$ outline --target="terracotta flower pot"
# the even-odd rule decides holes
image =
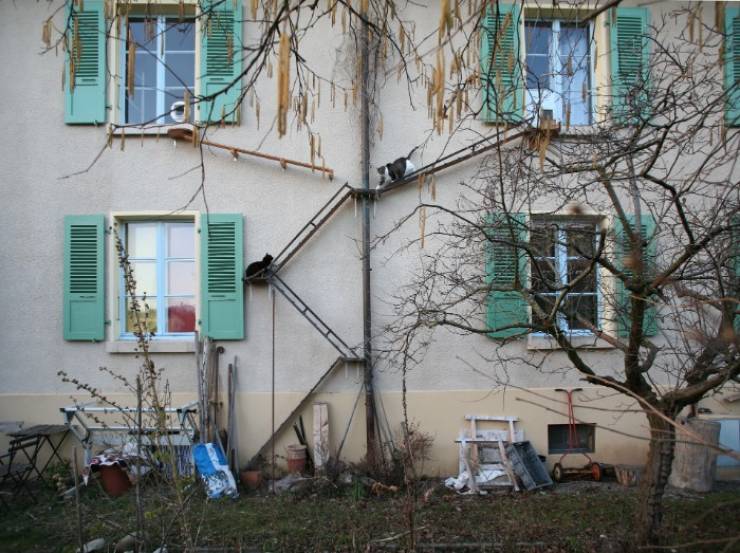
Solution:
[[[254,490],[258,489],[260,487],[262,479],[261,471],[257,470],[245,470],[240,473],[240,480],[243,485],[249,489]]]
[[[126,473],[119,465],[112,465],[110,466],[100,466],[99,470],[101,477],[101,482],[104,489],[111,497],[118,497],[125,494],[132,486],[131,482]]]

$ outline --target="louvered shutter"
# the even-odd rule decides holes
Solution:
[[[204,17],[201,24],[201,71],[200,75],[201,83],[200,94],[205,97],[218,94],[215,98],[198,103],[199,120],[205,122],[221,122],[238,123],[238,105],[241,98],[242,46],[242,30],[243,16],[242,1],[226,0],[222,2],[203,1]]]
[[[243,270],[243,222],[241,214],[209,214],[203,213],[201,219],[201,333],[213,339],[239,340],[244,338],[244,304],[242,274]]]
[[[89,216],[67,216],[64,220],[64,270],[63,293],[63,336],[65,340],[88,340],[99,341],[104,339],[105,311],[104,296],[104,218],[101,214]]]
[[[725,114],[725,119],[728,125],[735,126],[740,126],[740,7],[735,6],[731,7],[727,6],[725,13],[725,85],[727,94]]]
[[[68,0],[68,27],[66,36],[67,48],[65,67],[65,124],[102,124],[106,122],[106,50],[105,46],[106,34],[104,15],[104,0],[87,0],[78,4],[72,0]],[[80,4],[85,9],[80,11]]]
[[[650,116],[649,95],[649,43],[648,38],[649,10],[645,8],[616,8],[610,19],[611,31],[610,35],[611,45],[611,53],[610,57],[611,67],[612,117],[617,121],[623,123],[633,123],[636,117],[646,118]]]
[[[515,291],[517,287],[526,285],[527,273],[527,260],[526,251],[522,248],[515,248],[511,243],[515,241],[523,245],[527,243],[526,215],[522,213],[509,214],[495,213],[490,218],[488,233],[491,239],[487,244],[486,276],[492,288],[499,288],[490,292],[487,309],[487,327],[491,329],[499,329],[505,326],[520,324],[527,324],[529,311],[527,303],[519,292]],[[509,328],[509,329],[491,331],[488,336],[498,339],[506,338],[524,333],[526,329]]]
[[[616,314],[618,335],[622,337],[629,337],[631,322],[631,293],[624,285],[623,281],[619,279],[616,286]],[[630,270],[632,251],[632,245],[629,233],[624,230],[621,220],[616,219],[614,227],[616,242],[615,252],[616,256],[615,266],[629,277],[634,273]],[[656,255],[655,222],[651,215],[642,215],[640,229],[642,239],[648,241],[647,246],[643,251],[643,266],[647,276],[653,274]],[[646,308],[643,323],[644,336],[654,336],[657,332],[656,309],[652,303]],[[636,219],[634,215],[627,215],[627,220],[633,230],[636,224]],[[650,301],[655,301],[654,297]]]
[[[732,221],[733,227],[731,235],[732,237],[732,253],[734,256],[734,261],[733,265],[734,269],[734,273],[733,292],[731,292],[736,298],[740,296],[740,215],[736,215]],[[734,327],[736,332],[740,334],[740,313],[734,317]],[[740,312],[740,304],[736,304],[734,307],[736,312]]]
[[[487,122],[495,123],[516,122],[520,121],[523,113],[522,85],[520,55],[520,37],[521,9],[519,5],[496,2],[488,2],[486,9],[481,38],[481,79],[483,106],[482,111],[482,119]]]

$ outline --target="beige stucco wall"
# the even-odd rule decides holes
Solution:
[[[359,187],[360,172],[358,107],[344,108],[341,96],[332,110],[327,85],[322,90],[322,106],[310,128],[320,134],[327,164],[336,171],[333,183],[306,171],[243,157],[236,163],[223,151],[203,149],[205,177],[203,193],[193,197],[201,182],[199,149],[150,136],[116,140],[87,171],[64,178],[89,167],[107,139],[105,128],[63,125],[62,52],[40,55],[40,27],[59,2],[1,2],[0,7],[0,113],[2,117],[0,187],[3,209],[0,218],[0,350],[0,420],[23,420],[27,423],[61,421],[58,409],[75,391],[58,378],[59,369],[112,394],[121,390],[98,366],[132,376],[140,363],[132,354],[108,352],[115,337],[109,327],[106,344],[65,342],[62,338],[62,243],[64,215],[119,212],[167,212],[184,208],[245,214],[245,263],[279,251],[344,181]],[[485,360],[497,354],[534,361],[542,356],[520,341],[502,346],[484,337],[466,337],[439,331],[422,364],[408,373],[410,417],[435,439],[430,473],[448,474],[457,468],[454,442],[466,413],[517,416],[540,454],[546,452],[546,422],[563,422],[563,407],[553,389],[580,385],[564,354],[550,354],[544,371],[533,371],[521,360],[498,364]],[[272,351],[271,297],[266,287],[246,289],[246,340],[222,343],[226,350],[222,364],[239,358],[238,406],[242,461],[269,437],[273,353],[275,362],[275,398],[278,423],[335,359],[337,354],[292,307],[277,297],[275,347]],[[281,276],[352,346],[361,343],[362,313],[359,207],[349,202],[285,269]],[[431,126],[426,113],[426,90],[396,82],[394,70],[381,83],[378,101],[383,113],[383,140],[375,135],[371,158],[374,166],[389,162],[426,138]],[[379,346],[385,343],[381,328],[393,317],[389,301],[434,247],[401,249],[419,234],[415,219],[374,250],[372,257],[373,328]],[[576,409],[577,418],[598,424],[595,458],[607,462],[641,462],[645,442],[623,434],[645,436],[643,416],[623,411],[630,403],[605,391],[588,389],[589,404],[614,411]],[[253,110],[244,108],[241,126],[209,131],[212,140],[298,159],[308,159],[308,141],[305,128],[279,140],[270,130],[274,115],[275,80],[264,79],[256,89],[262,112],[259,128]],[[301,44],[308,60],[338,82],[346,76],[349,50],[337,30],[320,26]],[[349,418],[361,378],[353,368],[339,370],[316,398],[329,402],[332,442],[336,448]],[[383,198],[373,206],[372,233],[380,236],[419,202],[420,192],[413,186]],[[155,353],[154,359],[179,397],[191,397],[195,390],[194,361],[190,353]],[[375,378],[392,431],[399,429],[401,378],[397,368],[379,358]],[[436,201],[453,207],[463,188],[459,184],[476,174],[475,161],[436,176]],[[489,129],[476,122],[447,145],[447,135],[432,137],[417,166]],[[347,459],[359,460],[364,448],[364,408],[360,403],[345,446]],[[417,22],[417,37],[435,27],[438,20],[436,1],[409,6],[408,18]],[[621,356],[608,348],[585,355],[601,371],[617,367]],[[737,417],[740,409],[724,402],[715,407]],[[669,13],[673,3],[663,1],[654,8]],[[282,436],[278,451],[293,438]],[[428,186],[420,197],[430,199]],[[338,51],[344,61],[333,63]],[[310,428],[311,410],[304,414]]]

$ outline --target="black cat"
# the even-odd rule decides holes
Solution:
[[[244,280],[247,281],[254,279],[267,278],[267,270],[271,265],[273,258],[270,254],[265,254],[262,260],[251,263],[246,268]]]

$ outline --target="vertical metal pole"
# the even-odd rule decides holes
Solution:
[[[362,200],[362,210],[363,232],[362,241],[363,331],[364,353],[364,374],[366,422],[366,459],[369,466],[373,469],[376,465],[375,408],[374,399],[372,353],[371,300],[370,287],[371,283],[370,250],[370,205],[369,194],[364,194]],[[361,156],[362,185],[365,191],[369,191],[370,187],[369,177],[370,171],[369,84],[369,27],[367,19],[370,15],[366,12],[362,14],[360,37],[361,46],[360,50],[362,75],[361,90]]]

